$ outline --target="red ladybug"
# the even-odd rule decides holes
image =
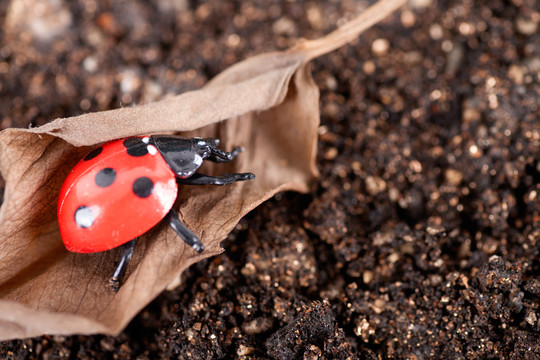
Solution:
[[[204,251],[204,247],[200,240],[179,220],[177,214],[172,207],[176,199],[178,191],[178,184],[195,185],[224,185],[256,178],[252,173],[242,173],[226,174],[216,177],[195,173],[205,159],[216,162],[232,161],[242,149],[238,147],[231,152],[226,152],[217,148],[220,140],[196,138],[188,139],[176,136],[150,136],[132,137],[109,142],[91,151],[68,174],[60,191],[58,203],[58,217],[60,234],[67,249],[72,252],[89,253],[103,251],[122,246],[122,257],[110,281],[110,286],[117,291],[133,252],[136,239],[164,219],[183,240],[199,252]]]

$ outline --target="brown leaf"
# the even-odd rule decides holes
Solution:
[[[227,69],[201,90],[189,92],[151,104],[83,115],[54,121],[36,129],[8,129],[0,133],[0,170],[6,182],[4,200],[0,212],[0,339],[29,337],[44,334],[84,334],[97,333],[118,334],[134,316],[193,263],[223,251],[219,244],[234,227],[241,217],[277,192],[286,190],[307,191],[309,181],[318,175],[315,165],[317,130],[319,122],[318,91],[306,66],[309,60],[343,45],[402,5],[406,0],[383,0],[367,10],[356,19],[323,38],[304,42],[288,51],[265,54],[248,59]],[[66,251],[59,236],[56,215],[56,205],[59,189],[68,171],[92,145],[132,135],[183,131],[185,135],[210,136],[220,138],[227,149],[241,145],[246,149],[232,164],[204,164],[204,173],[252,172],[257,175],[257,180],[224,187],[183,187],[180,191],[178,206],[181,220],[198,235],[206,246],[206,252],[198,254],[179,240],[176,234],[164,224],[159,224],[139,240],[125,282],[117,294],[106,285],[120,254],[118,249],[94,254],[77,254]]]

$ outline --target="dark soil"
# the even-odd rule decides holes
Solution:
[[[322,175],[309,194],[286,193],[278,195],[246,216],[224,244],[225,254],[196,264],[184,274],[182,286],[159,297],[138,315],[120,336],[51,336],[0,343],[0,357],[18,359],[143,359],[166,358],[199,359],[540,359],[540,3],[535,0],[490,1],[450,1],[412,0],[410,8],[366,32],[359,41],[313,62],[313,74],[321,90],[321,120],[318,165]],[[352,1],[187,0],[102,2],[35,0],[50,7],[54,21],[41,21],[37,32],[27,25],[48,18],[34,10],[18,16],[8,11],[9,1],[0,2],[1,33],[0,56],[0,127],[38,126],[55,118],[153,101],[167,95],[197,88],[225,68],[248,56],[293,45],[298,37],[316,38],[359,11],[365,2]]]

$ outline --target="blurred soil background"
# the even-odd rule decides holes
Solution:
[[[120,336],[48,336],[0,343],[0,357],[4,359],[358,359],[540,359],[540,2],[535,0],[440,0],[411,0],[408,6],[361,36],[359,40],[313,62],[313,75],[321,91],[321,120],[318,165],[322,175],[308,194],[283,193],[259,207],[242,220],[224,244],[225,254],[198,263],[183,274],[180,287],[165,293],[144,309]],[[351,18],[374,1],[216,0],[107,1],[0,0],[0,128],[38,126],[56,118],[150,102],[170,95],[198,88],[227,67],[246,57],[295,45],[299,37],[318,38]]]

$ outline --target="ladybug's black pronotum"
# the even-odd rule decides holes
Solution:
[[[133,252],[137,238],[164,219],[181,238],[198,252],[204,252],[204,247],[200,240],[179,219],[173,208],[178,192],[178,185],[226,185],[234,182],[254,179],[255,175],[251,173],[237,173],[212,176],[196,173],[205,159],[215,162],[225,162],[233,160],[243,149],[237,148],[230,152],[225,152],[217,148],[219,139],[185,138],[176,136],[152,135],[115,140],[96,148],[87,154],[68,174],[60,191],[58,203],[58,215],[60,234],[67,249],[72,252],[89,253],[103,251],[122,246],[122,254],[121,259],[110,281],[110,286],[117,291]]]

